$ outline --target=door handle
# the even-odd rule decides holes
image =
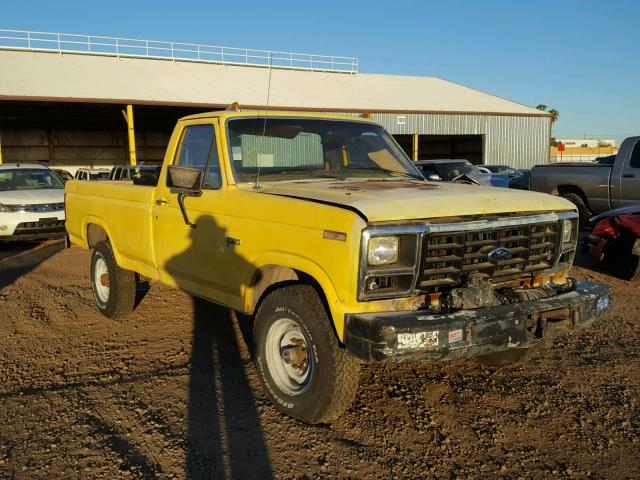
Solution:
[[[156,205],[160,206],[164,204],[165,205],[171,204],[170,203],[170,201],[166,199],[158,199],[155,201]]]
[[[632,173],[626,173],[628,174],[623,174],[622,177],[625,178],[635,178],[635,175]]]

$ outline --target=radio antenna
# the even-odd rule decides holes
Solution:
[[[270,90],[272,71],[272,57],[273,53],[269,52],[269,64],[268,80],[266,102],[264,116],[263,129],[262,134],[262,138],[264,138],[266,133],[267,117],[268,112],[269,108],[270,96]],[[260,154],[256,153],[257,173],[255,182],[254,189],[261,189],[260,181],[260,177],[261,163],[258,156]]]

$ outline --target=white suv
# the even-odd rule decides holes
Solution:
[[[35,240],[65,237],[64,185],[58,176],[47,167],[35,164],[6,164],[0,166],[0,241]]]

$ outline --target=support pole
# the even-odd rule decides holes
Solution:
[[[134,121],[133,112],[133,106],[129,103],[126,108],[126,116],[128,128],[129,157],[130,165],[136,165],[137,163],[136,151],[135,138]]]
[[[419,135],[417,134],[413,134],[413,138],[412,147],[413,154],[412,157],[414,161],[417,161],[419,152],[418,149],[418,143]]]
[[[2,150],[2,142],[1,131],[0,134],[0,165],[4,164],[3,163]]]

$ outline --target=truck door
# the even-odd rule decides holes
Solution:
[[[631,154],[622,166],[620,185],[620,192],[621,206],[627,206],[640,205],[640,139],[638,139],[633,147]]]
[[[217,124],[210,121],[205,124],[187,124],[182,130],[172,161],[168,157],[157,187],[152,210],[152,223],[155,260],[160,272],[160,279],[165,283],[223,304],[228,301],[224,285],[229,266],[225,264],[227,249],[226,226],[224,216],[225,194],[219,161],[219,144],[216,140],[218,132]],[[195,224],[195,228],[186,225],[179,207],[177,196],[167,185],[167,172],[169,164],[198,168],[202,171],[202,194],[198,197],[185,197],[185,205],[190,221]]]

